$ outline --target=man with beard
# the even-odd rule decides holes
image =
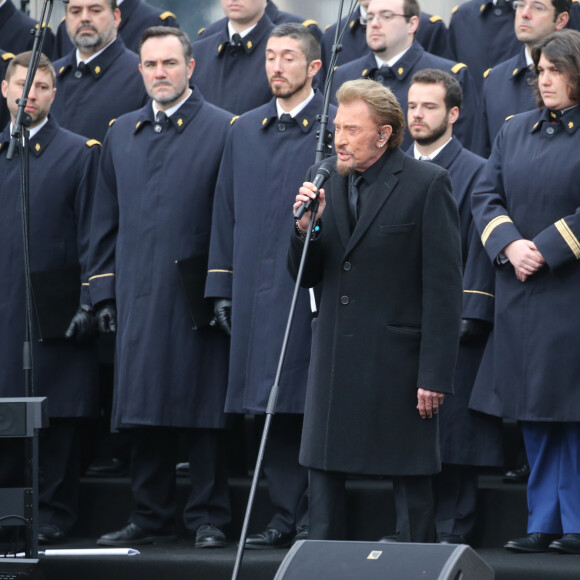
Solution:
[[[278,25],[272,32],[266,47],[266,71],[274,98],[267,104],[243,115],[234,123],[222,161],[216,190],[206,296],[216,298],[216,318],[231,337],[230,371],[225,410],[231,413],[252,413],[264,417],[275,375],[294,286],[286,270],[287,238],[278,234],[290,228],[291,222],[287,209],[315,156],[323,96],[312,88],[312,82],[321,65],[319,43],[309,29],[296,22]],[[248,537],[247,547],[251,549],[284,547],[290,544],[300,522],[299,503],[307,488],[307,472],[298,462],[310,346],[311,315],[308,292],[304,289],[300,294],[280,384],[280,392],[264,461],[264,472],[275,513],[265,531]],[[266,218],[255,222],[255,209]]]
[[[474,140],[474,151],[487,158],[490,154],[493,141],[507,118],[512,115],[534,109],[536,105],[534,91],[529,81],[533,78],[531,51],[534,45],[551,33],[564,29],[568,24],[572,7],[572,0],[535,0],[531,2],[519,0],[514,4],[515,12],[514,28],[516,37],[523,45],[518,54],[485,72],[481,104],[481,113],[477,119]]]
[[[477,100],[471,77],[465,65],[433,55],[425,51],[415,38],[419,24],[420,8],[417,0],[371,0],[367,10],[366,38],[368,47],[366,55],[341,66],[336,70],[333,86],[333,92],[345,81],[358,78],[370,78],[383,84],[393,91],[403,110],[406,110],[407,96],[411,77],[415,72],[428,68],[436,68],[453,74],[461,84],[464,97],[464,113],[457,123],[456,136],[464,146],[469,147],[472,139],[472,130],[477,109]],[[403,148],[407,149],[412,142],[411,134],[404,132]]]
[[[150,27],[159,25],[177,27],[176,17],[171,11],[165,11],[142,0],[117,0],[117,5],[121,13],[121,21],[118,30],[120,36],[127,47],[134,52],[137,53],[140,40],[144,30]],[[54,58],[58,59],[69,53],[73,47],[66,28],[66,19],[63,19],[57,30],[55,42]]]
[[[41,278],[42,287],[48,291],[65,277],[71,280],[71,296],[77,287],[82,299],[88,292],[87,258],[92,204],[100,147],[96,141],[89,141],[61,128],[49,113],[55,94],[55,72],[49,60],[42,54],[30,92],[25,112],[31,117],[29,152],[30,174],[30,267],[36,279]],[[34,383],[36,396],[46,396],[51,426],[40,431],[39,459],[42,476],[39,489],[39,544],[52,544],[64,541],[76,521],[79,495],[81,420],[88,417],[95,417],[98,411],[98,369],[94,346],[85,339],[91,338],[92,309],[86,306],[79,310],[69,330],[71,341],[65,342],[65,336],[39,341],[37,319],[33,320]],[[22,397],[26,396],[22,357],[25,322],[25,290],[20,191],[21,178],[19,156],[7,161],[11,125],[7,125],[0,135],[0,202],[2,206],[0,221],[0,242],[3,249],[2,272],[0,279],[0,397]],[[31,52],[15,55],[11,61],[1,91],[8,102],[12,124],[15,120],[31,58]],[[22,486],[24,452],[15,455],[14,440],[1,439],[0,487]],[[76,298],[73,309],[80,305]]]
[[[459,208],[464,278],[462,325],[458,358],[453,381],[454,393],[439,412],[442,472],[433,477],[437,534],[438,541],[446,543],[466,543],[472,534],[475,521],[477,489],[477,468],[481,466],[502,466],[501,421],[468,409],[469,399],[493,317],[494,273],[473,224],[471,213],[471,192],[486,161],[464,149],[452,134],[462,107],[462,94],[460,85],[452,76],[440,70],[426,69],[415,74],[412,78],[408,96],[408,126],[415,144],[406,152],[417,159],[429,161],[448,170],[456,203]]]
[[[139,62],[138,56],[126,48],[117,31],[120,21],[120,12],[116,6],[116,0],[70,0],[66,7],[66,23],[67,31],[76,48],[54,64],[57,74],[57,95],[51,112],[61,125],[70,130],[90,138],[102,141],[111,121],[123,114],[142,107],[148,99],[138,70]]]
[[[271,99],[271,92],[264,66],[265,44],[274,25],[266,13],[266,4],[264,0],[221,0],[227,20],[219,32],[208,37],[203,37],[194,43],[194,55],[198,63],[193,78],[193,83],[199,88],[206,99],[213,104],[239,115],[264,104]]]
[[[384,475],[393,477],[399,541],[430,542],[436,540],[431,476],[440,470],[437,412],[447,393],[451,393],[460,326],[462,285],[461,276],[461,250],[458,213],[447,172],[434,165],[415,161],[400,150],[405,122],[403,113],[392,92],[375,81],[361,79],[345,83],[337,92],[338,110],[335,120],[336,171],[320,191],[319,223],[313,232],[308,231],[310,211],[297,221],[291,240],[288,263],[292,276],[296,276],[305,238],[312,238],[302,281],[304,288],[321,284],[319,314],[314,325],[300,458],[301,464],[309,468],[309,539],[346,540],[345,477],[349,474]],[[314,196],[314,166],[296,197],[295,209]]]
[[[152,103],[117,120],[106,136],[99,172],[91,233],[91,263],[90,292],[101,332],[117,332],[113,426],[131,434],[131,479],[135,508],[125,528],[103,535],[97,544],[108,546],[145,544],[172,537],[175,531],[176,492],[175,469],[178,439],[183,436],[188,443],[191,489],[183,517],[185,525],[199,549],[225,546],[225,536],[221,529],[230,520],[226,460],[221,444],[226,419],[223,410],[227,382],[228,340],[221,330],[210,325],[192,330],[186,297],[180,281],[178,263],[208,254],[214,186],[232,115],[205,102],[199,91],[188,87],[195,66],[188,37],[180,29],[153,26],[144,33],[140,50],[142,78]]]
[[[14,56],[14,54],[0,50],[0,82],[4,79],[5,73],[8,66],[11,60]],[[0,96],[0,127],[4,127],[10,118],[8,109],[6,103],[6,101],[3,96]]]

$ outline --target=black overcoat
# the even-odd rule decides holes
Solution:
[[[90,291],[94,304],[116,297],[118,314],[113,421],[114,426],[141,425],[205,428],[223,427],[225,423],[223,408],[226,388],[228,355],[226,334],[216,328],[203,328],[194,332],[176,261],[208,253],[214,189],[225,139],[230,126],[231,115],[205,102],[195,90],[164,126],[154,122],[152,105],[119,118],[110,129],[103,147],[91,235],[91,266]]]
[[[59,127],[51,118],[30,141],[30,266],[32,272],[51,272],[80,267],[79,289],[88,279],[87,268],[91,207],[94,191],[100,147],[96,142],[90,142]],[[0,136],[0,245],[2,252],[0,283],[0,396],[5,397],[25,397],[22,362],[25,322],[25,291],[20,188],[20,158],[16,155],[10,162],[6,158],[10,134],[8,125]],[[94,415],[98,410],[98,371],[95,350],[91,344],[81,345],[62,340],[40,343],[36,334],[37,322],[33,320],[33,344],[35,396],[47,396],[49,415],[53,417],[78,417]]]
[[[418,387],[450,393],[458,343],[462,296],[460,232],[458,214],[447,172],[434,165],[418,162],[396,149],[387,158],[376,182],[365,191],[367,198],[352,237],[349,232],[347,200],[347,178],[334,174],[325,185],[327,206],[322,218],[322,235],[312,243],[302,285],[323,284],[319,315],[313,325],[313,340],[300,460],[304,466],[325,470],[369,474],[406,475],[435,473],[440,469],[438,418],[423,420],[416,408]],[[295,276],[303,244],[295,233],[290,240],[289,269]]]

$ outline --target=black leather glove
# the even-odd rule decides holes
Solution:
[[[460,335],[460,344],[476,344],[485,342],[493,326],[491,322],[478,319],[462,319]]]
[[[65,337],[70,340],[74,340],[77,342],[84,342],[93,339],[97,333],[96,321],[93,308],[88,305],[81,305],[73,317],[65,333]]]
[[[96,305],[96,318],[99,332],[104,334],[115,333],[117,328],[117,317],[116,304],[114,300],[106,300]]]
[[[231,336],[231,315],[232,303],[231,299],[219,298],[214,300],[214,313],[218,326],[229,336]]]

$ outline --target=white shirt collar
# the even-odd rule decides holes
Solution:
[[[530,67],[532,64],[533,66],[533,60],[530,53],[528,46],[526,44],[525,49],[525,57],[527,66]]]
[[[242,32],[238,33],[242,39],[243,38],[246,37],[257,25],[257,23],[243,30]],[[234,33],[236,35],[236,31],[230,21],[228,19],[228,32],[230,40],[231,42],[233,38]]]
[[[393,67],[404,55],[411,47],[411,44],[410,46],[388,61],[385,62],[376,55],[375,56],[376,61],[379,68],[386,65],[386,66]]]
[[[429,160],[431,161],[436,158],[439,153],[449,144],[452,138],[451,138],[440,147],[427,156],[425,156],[418,151],[416,144],[414,144],[414,155],[415,159],[421,159],[421,157],[426,157],[427,159],[425,160]]]
[[[192,89],[188,89],[187,96],[181,101],[177,104],[163,112],[169,117],[172,115],[185,103],[192,93]],[[152,106],[155,120],[157,118],[157,113],[160,111],[156,104],[156,103],[153,99]]]
[[[288,112],[293,118],[297,116],[310,102],[314,97],[315,94],[313,89],[311,89],[310,94],[304,101],[295,107],[295,108]],[[279,118],[283,114],[287,112],[282,109],[279,102],[279,99],[276,99],[276,107],[278,116]]]
[[[6,2],[6,0],[0,0],[0,7],[2,7]]]
[[[29,134],[29,139],[31,139],[45,126],[48,121],[48,117],[46,117],[40,124],[35,127],[30,129]],[[12,134],[13,128],[13,124],[14,123],[10,122],[10,134]]]

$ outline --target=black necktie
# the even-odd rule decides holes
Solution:
[[[358,220],[358,211],[359,191],[359,187],[363,179],[362,175],[352,174],[350,178],[348,198],[349,212],[349,219],[352,233]]]
[[[76,78],[80,78],[84,76],[88,72],[89,68],[87,64],[85,62],[81,61],[77,66],[77,70],[75,71],[74,75]]]
[[[163,129],[167,129],[169,125],[169,118],[166,113],[162,111],[158,111],[156,114],[156,121],[153,128],[155,132],[159,133],[163,131]]]
[[[232,38],[230,46],[230,53],[233,55],[237,53],[242,47],[242,38],[239,33],[232,34]]]

